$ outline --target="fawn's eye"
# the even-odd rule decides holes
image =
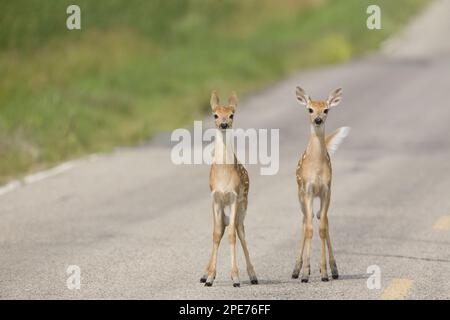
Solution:
[[[308,108],[309,113],[313,113],[315,111],[311,108]]]
[[[232,114],[228,117],[231,119],[235,118],[234,117],[234,114]]]
[[[326,114],[328,114],[328,109],[325,109],[324,112]]]
[[[220,117],[216,114],[214,114],[214,118],[217,119]]]

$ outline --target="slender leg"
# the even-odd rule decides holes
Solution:
[[[299,276],[302,267],[303,261],[303,256],[305,241],[305,226],[306,228],[305,220],[305,216],[303,216],[302,229],[301,237],[299,247],[299,251],[297,257],[296,262],[293,273],[292,274],[292,278],[297,279]]]
[[[236,235],[237,201],[237,196],[235,195],[231,206],[231,210],[229,228],[229,241],[230,245],[231,263],[231,278],[233,282],[233,287],[240,287],[239,272],[237,267],[236,248]]]
[[[214,201],[213,204],[214,228],[213,233],[213,245],[211,255],[205,273],[200,280],[200,282],[205,283],[205,286],[212,286],[214,280],[216,276],[216,272],[217,254],[220,242],[224,233],[225,227],[223,221],[223,217],[222,210],[219,205],[219,204]]]
[[[322,197],[321,201],[320,212],[320,220],[319,233],[321,240],[322,245],[321,260],[320,266],[321,278],[322,281],[328,281],[327,267],[326,262],[326,240],[327,236],[328,220],[327,213],[329,205],[330,200],[329,193]]]
[[[238,237],[239,237],[243,250],[246,262],[247,270],[251,283],[252,284],[258,284],[258,282],[254,268],[251,262],[249,253],[245,237],[245,228],[243,222],[244,221],[239,221],[237,228]]]
[[[312,219],[313,215],[312,208],[312,197],[308,197],[304,199],[305,207],[305,237],[303,263],[304,263],[302,276],[301,281],[304,282],[308,282],[310,273],[310,260],[311,242],[313,234]]]
[[[327,233],[326,231],[326,237],[328,248],[329,256],[329,260],[332,276],[333,279],[338,279],[339,275],[337,266],[333,253],[329,232],[328,220],[327,218],[326,224],[327,228],[326,226]]]
[[[231,264],[231,278],[233,282],[233,287],[239,287],[240,285],[239,274],[237,266],[237,261],[236,254],[237,256],[236,247],[236,227],[237,205],[237,199],[235,199],[231,206],[231,210],[229,228],[229,242],[230,246]]]

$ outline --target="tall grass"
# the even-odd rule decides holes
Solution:
[[[225,92],[235,88],[240,93],[257,88],[301,68],[323,64],[338,63],[377,48],[383,39],[397,30],[429,0],[286,0],[282,1],[256,0],[153,0],[147,1],[129,0],[81,0],[77,1],[57,0],[0,0],[0,120],[0,181],[91,152],[107,151],[118,145],[136,144],[149,138],[156,132],[186,125],[206,112],[209,93],[215,87]],[[66,7],[73,3],[80,5],[82,12],[82,31],[68,31],[65,27]],[[366,29],[366,7],[373,3],[381,5],[383,29],[376,31]]]

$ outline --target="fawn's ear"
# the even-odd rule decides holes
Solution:
[[[298,86],[296,88],[296,93],[297,99],[301,105],[307,106],[308,104],[311,100],[309,96],[306,93],[304,89]]]
[[[338,105],[342,99],[342,88],[339,88],[330,93],[327,102],[330,108]]]
[[[237,97],[236,92],[233,91],[230,96],[228,101],[229,105],[230,106],[234,108],[236,108],[237,104]]]
[[[219,106],[219,98],[216,91],[213,91],[211,95],[210,104],[213,111]]]

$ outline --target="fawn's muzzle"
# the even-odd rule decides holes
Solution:
[[[320,125],[323,121],[321,118],[317,117],[314,121],[316,125]]]
[[[227,129],[228,128],[228,124],[226,123],[221,123],[220,126],[221,129]]]

